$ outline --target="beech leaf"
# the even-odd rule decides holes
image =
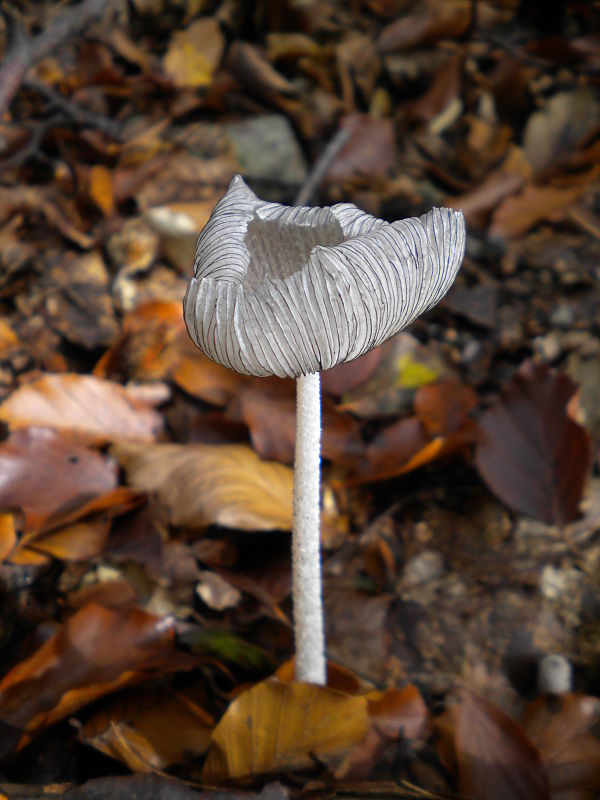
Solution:
[[[289,467],[270,461],[263,461],[246,445],[161,444],[147,445],[121,442],[113,446],[111,451],[126,471],[129,484],[139,490],[156,493],[159,501],[167,508],[170,524],[195,528],[214,524],[246,530],[289,530],[291,526],[292,502],[292,471]]]
[[[307,769],[314,766],[316,759],[342,754],[365,738],[369,727],[368,704],[365,696],[351,696],[323,686],[304,683],[285,684],[275,679],[268,679],[240,695],[234,700],[214,730],[203,774],[204,779],[210,783],[220,783],[229,780],[237,781],[255,776],[289,770]]]
[[[481,436],[476,449],[476,464],[481,475],[491,490],[512,509],[529,514],[549,524],[563,525],[577,518],[579,505],[590,466],[591,449],[589,436],[585,429],[570,417],[567,410],[567,404],[576,391],[576,386],[568,377],[540,364],[525,362],[506,389],[500,401],[484,413],[480,420]]]
[[[470,692],[462,691],[458,695],[458,702],[450,704],[447,710],[437,721],[437,726],[442,738],[442,755],[446,755],[446,761],[453,760],[458,773],[459,789],[461,795],[477,800],[550,800],[548,784],[540,753],[517,723],[498,708]]]
[[[36,380],[22,385],[0,405],[0,420],[5,422],[13,429],[39,425],[70,432],[87,442],[102,443],[118,438],[130,438],[135,440],[152,441],[162,427],[162,418],[153,408],[139,400],[135,391],[114,382],[87,375],[71,374],[48,374]]]
[[[0,444],[0,506],[7,508],[19,508],[24,512],[28,528],[39,525],[58,511],[71,510],[93,497],[112,490],[117,484],[117,465],[94,451],[50,429],[33,427],[12,432],[8,438]]]

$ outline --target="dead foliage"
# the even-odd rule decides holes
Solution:
[[[27,0],[0,10],[0,797],[287,799],[293,796],[532,798],[591,800],[600,790],[597,681],[599,584],[600,290],[598,3],[521,3],[498,0],[214,2]],[[348,201],[388,220],[422,213],[435,204],[463,209],[468,223],[467,256],[455,287],[440,307],[380,348],[323,374],[322,540],[329,667],[327,688],[293,682],[289,540],[295,419],[292,382],[239,376],[208,360],[189,341],[180,311],[199,231],[235,173],[268,200],[324,205]],[[575,669],[575,683],[550,694],[536,682],[536,667],[548,653],[561,653]]]

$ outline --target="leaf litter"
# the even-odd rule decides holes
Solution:
[[[4,8],[0,102],[3,115],[0,200],[0,420],[0,713],[2,796],[290,798],[305,791],[324,796],[596,797],[599,789],[597,718],[599,520],[597,378],[600,355],[597,62],[593,4],[556,3],[556,16],[517,3],[452,1],[276,4],[132,2],[124,9],[100,0]],[[367,356],[323,375],[323,544],[330,686],[314,688],[293,682],[289,558],[294,417],[292,384],[239,377],[210,362],[189,343],[180,312],[196,236],[236,171],[267,199],[291,203],[299,193],[320,205],[349,201],[386,220],[418,214],[435,204],[464,209],[470,230],[467,257],[454,291],[440,308]],[[536,681],[537,665],[557,652],[574,668],[575,684],[551,696]],[[316,180],[309,170],[326,150],[330,154]],[[110,778],[119,767],[134,775]]]

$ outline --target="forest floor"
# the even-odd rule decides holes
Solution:
[[[513,0],[318,0],[84,0],[80,2],[2,2],[0,101],[0,798],[259,798],[437,798],[590,800],[600,795],[600,485],[597,460],[600,430],[600,3],[557,0],[541,5]],[[349,202],[386,221],[418,215],[437,205],[464,210],[468,230],[465,262],[446,300],[392,340],[354,362],[324,373],[322,539],[329,685],[321,687],[294,682],[290,587],[291,488],[295,422],[293,381],[241,376],[209,361],[187,338],[180,305],[192,272],[196,238],[233,176],[240,173],[261,199],[322,205]]]

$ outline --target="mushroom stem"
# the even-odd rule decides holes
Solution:
[[[295,639],[295,680],[326,685],[326,670],[322,594],[320,539],[320,458],[321,416],[320,373],[313,373],[297,377],[296,435],[294,471],[292,549],[293,607]]]

